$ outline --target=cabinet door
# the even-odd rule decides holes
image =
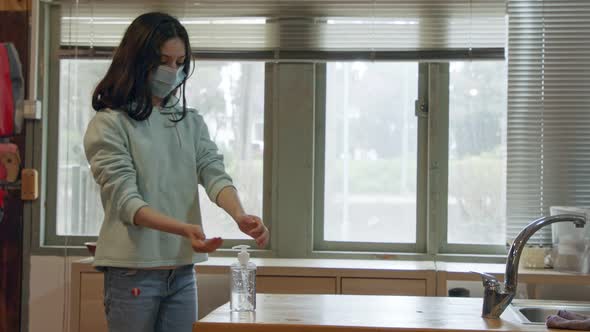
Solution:
[[[341,288],[342,294],[357,295],[396,295],[419,296],[426,296],[426,280],[420,279],[403,279],[369,278],[355,278],[343,277],[341,280]]]
[[[257,293],[291,294],[336,294],[336,277],[296,277],[274,276],[256,276],[256,285]]]
[[[84,332],[107,332],[108,330],[104,311],[103,292],[104,286],[102,273],[85,273],[81,273],[80,294],[80,308],[79,331]]]

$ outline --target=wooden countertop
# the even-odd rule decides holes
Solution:
[[[257,309],[255,313],[231,313],[227,303],[194,324],[193,332],[293,332],[297,331],[306,332],[344,331],[373,332],[398,331],[523,331],[532,332],[561,330],[548,329],[543,325],[522,325],[513,311],[509,307],[498,320],[485,319],[481,317],[482,298],[418,297],[350,295],[291,295],[257,294]]]

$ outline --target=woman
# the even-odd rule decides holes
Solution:
[[[259,217],[245,213],[231,179],[224,170],[223,159],[211,139],[202,117],[194,110],[186,107],[185,82],[191,71],[191,48],[186,30],[175,18],[163,13],[147,13],[136,18],[127,29],[105,76],[95,89],[92,99],[93,107],[97,112],[89,124],[84,139],[85,152],[95,179],[100,187],[105,216],[98,239],[94,265],[105,273],[105,309],[109,331],[190,331],[192,323],[197,319],[196,284],[193,263],[205,261],[208,253],[216,250],[223,243],[220,237],[207,238],[202,229],[197,184],[203,185],[210,199],[227,212],[236,222],[241,231],[255,239],[258,246],[262,248],[268,244],[269,233]]]

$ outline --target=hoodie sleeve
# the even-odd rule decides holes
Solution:
[[[211,140],[207,126],[202,118],[200,117],[201,127],[197,151],[197,169],[199,182],[205,189],[210,199],[213,203],[217,204],[217,197],[219,193],[224,187],[233,186],[232,178],[225,172],[225,166],[223,162],[223,157],[218,151],[216,144]]]
[[[138,191],[137,182],[137,176],[133,161],[129,151],[128,137],[117,118],[117,114],[106,111],[101,111],[96,113],[94,117],[89,124],[84,137],[84,146],[86,157],[90,165],[93,176],[100,188],[101,194],[106,205],[110,205],[110,209],[118,212],[120,220],[129,225],[133,225],[133,219],[136,212],[142,207],[148,205]]]

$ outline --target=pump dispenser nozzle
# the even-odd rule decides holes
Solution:
[[[241,265],[247,265],[250,257],[250,255],[247,250],[247,249],[251,247],[248,245],[238,245],[231,248],[235,250],[240,250],[240,252],[238,254],[238,261],[239,261]]]

